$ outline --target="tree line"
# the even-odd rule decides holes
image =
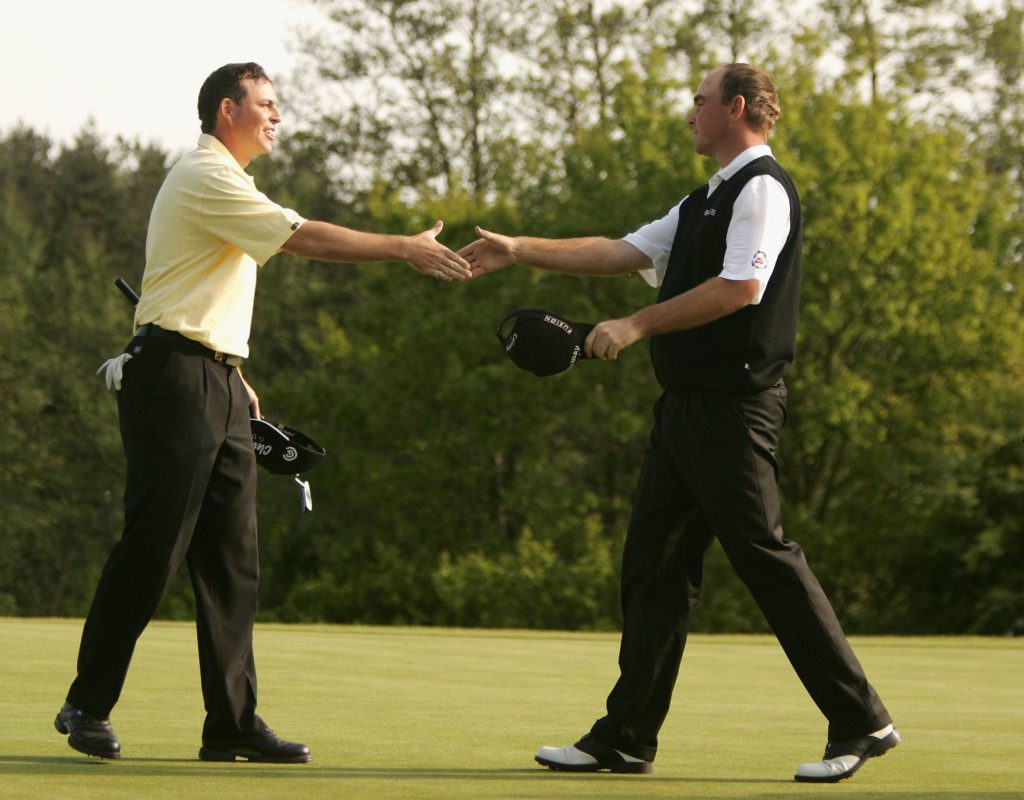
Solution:
[[[734,59],[758,63],[775,76],[784,113],[769,143],[800,189],[805,220],[805,272],[797,358],[787,374],[791,407],[780,451],[785,532],[801,544],[851,632],[1019,634],[1024,628],[1024,274],[1024,3],[989,8],[965,2],[822,0],[795,21],[777,2],[586,2],[316,0],[325,23],[298,36],[308,69],[275,78],[290,124],[274,155],[253,165],[258,187],[301,214],[363,229],[412,233],[444,218],[443,241],[456,247],[473,239],[473,224],[508,233],[620,236],[663,214],[714,170],[693,151],[686,123],[693,89],[709,67]],[[265,473],[260,476],[261,616],[278,620],[613,629],[619,624],[617,564],[657,387],[642,344],[612,362],[580,362],[564,375],[540,380],[510,364],[493,331],[515,308],[546,307],[583,322],[625,315],[655,298],[639,278],[578,279],[517,267],[464,284],[444,286],[397,265],[327,265],[280,254],[260,271],[248,374],[267,415],[311,434],[329,453],[311,479],[315,511],[301,514],[294,483]],[[2,389],[0,615],[83,615],[106,554],[120,533],[123,469],[114,398],[93,373],[131,334],[131,309],[111,284],[118,275],[140,285],[149,208],[176,152],[85,131],[61,146],[23,125],[0,132],[0,371]],[[701,630],[764,630],[764,622],[715,545],[694,625]],[[190,588],[179,575],[160,609],[164,617],[190,616]]]

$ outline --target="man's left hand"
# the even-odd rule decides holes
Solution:
[[[638,325],[631,317],[619,319],[609,320],[599,323],[588,336],[585,342],[585,352],[589,357],[605,360],[615,360],[622,350],[641,339],[643,335]]]
[[[238,369],[238,373],[247,392],[249,401],[249,410],[250,418],[257,419],[262,419],[258,397],[255,391],[247,381],[242,373],[241,369]]]

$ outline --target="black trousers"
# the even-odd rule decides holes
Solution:
[[[655,406],[655,419],[638,484],[623,556],[621,593],[624,624],[619,656],[620,676],[607,700],[607,714],[591,728],[596,739],[635,756],[653,760],[657,749],[657,735],[666,717],[687,637],[688,619],[700,595],[704,556],[714,536],[718,538],[733,568],[752,594],[809,694],[829,722],[829,740],[838,741],[865,735],[892,722],[890,716],[866,678],[827,599],[798,545],[783,536],[777,487],[778,469],[775,452],[786,412],[786,388],[781,384],[749,397],[696,392],[663,394]]]
[[[256,677],[252,646],[258,579],[258,556],[255,513],[256,467],[251,441],[247,392],[236,369],[163,340],[136,338],[126,348],[133,358],[126,363],[118,403],[122,438],[127,461],[124,531],[104,566],[83,630],[75,679],[69,691],[68,702],[94,716],[106,719],[120,695],[136,642],[153,615],[169,581],[183,560],[187,562],[196,601],[198,646],[203,696],[207,714],[203,730],[203,739],[229,738],[255,731]]]

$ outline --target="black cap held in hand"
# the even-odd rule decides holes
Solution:
[[[508,355],[517,366],[541,377],[549,376],[565,371],[579,359],[586,359],[584,343],[594,324],[571,322],[551,312],[535,309],[524,309],[513,312],[499,324],[497,335]]]
[[[251,418],[250,424],[253,446],[258,465],[275,474],[297,475],[312,469],[322,461],[325,455],[325,450],[310,438],[293,428],[282,425],[277,425],[266,420]]]

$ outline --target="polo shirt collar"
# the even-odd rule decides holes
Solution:
[[[725,167],[719,170],[709,181],[708,195],[712,194],[723,182],[728,180],[741,169],[753,161],[764,156],[772,156],[772,150],[768,144],[759,144],[744,150]]]
[[[204,133],[200,135],[196,146],[211,150],[223,157],[230,167],[240,175],[245,177],[249,183],[254,184],[254,178],[245,171],[230,152],[218,138],[211,134]]]

